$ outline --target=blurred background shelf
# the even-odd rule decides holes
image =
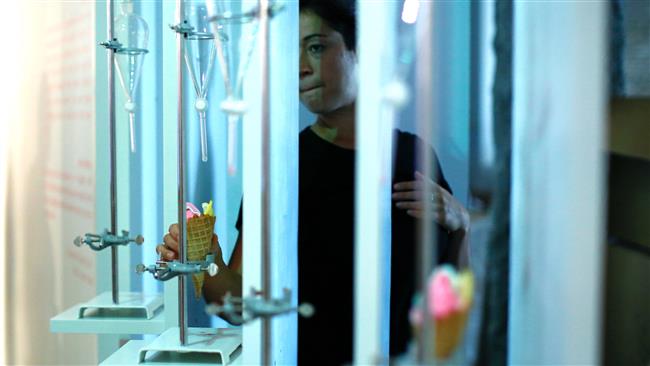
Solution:
[[[613,99],[610,106],[610,152],[608,177],[607,242],[605,290],[605,312],[603,348],[603,364],[646,364],[650,357],[650,278],[650,98],[627,98],[625,99]]]
[[[642,98],[616,98],[612,100],[610,107],[610,152],[620,155],[644,159],[650,161],[650,98]]]

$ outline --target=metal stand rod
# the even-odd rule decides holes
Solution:
[[[178,215],[179,237],[179,260],[183,265],[186,261],[186,226],[185,203],[185,130],[183,114],[183,61],[184,33],[177,32],[178,87],[178,98],[177,102],[178,108],[177,114],[178,124]],[[187,342],[188,337],[187,332],[187,311],[185,305],[185,275],[179,275],[178,293],[179,299],[179,314],[180,344],[184,346]],[[183,0],[176,0],[178,19],[177,24],[182,24],[184,17]]]
[[[432,123],[434,119],[435,104],[433,92],[433,78],[438,69],[434,64],[435,60],[431,46],[433,42],[433,2],[422,2],[416,26],[417,44],[428,46],[418,48],[416,63],[416,98],[417,132],[425,142],[429,142],[433,132]],[[433,233],[432,214],[426,209],[421,223],[417,248],[416,265],[418,269],[418,282],[417,287],[422,293],[422,309],[423,319],[427,319],[428,310],[427,281],[433,264],[437,262],[437,247]],[[430,326],[430,322],[424,320],[422,326],[422,330],[417,340],[417,364],[430,364],[435,363],[435,357],[432,357],[432,347],[428,346],[435,337],[435,328]],[[424,175],[430,177],[432,173],[431,167],[433,162],[427,144],[423,144],[417,152],[416,158]],[[430,196],[433,192],[426,191],[426,197]]]
[[[114,75],[114,66],[115,50],[109,47],[107,60],[108,64],[108,92],[109,134],[110,178],[111,234],[117,234],[117,181],[116,177],[117,173],[116,162],[116,137],[115,114],[115,98]],[[116,247],[111,247],[111,263],[112,299],[114,304],[119,304],[118,263],[118,253]],[[113,30],[114,26],[113,15],[113,0],[107,0],[107,33],[109,41],[113,40]]]
[[[270,119],[269,96],[269,65],[268,61],[269,39],[269,0],[259,0],[259,6],[260,36],[261,80],[262,99],[261,112],[262,156],[262,186],[261,219],[262,231],[261,235],[262,263],[262,291],[265,301],[271,301],[271,282],[270,221]],[[271,365],[271,317],[263,317],[262,322],[262,361],[264,365]]]

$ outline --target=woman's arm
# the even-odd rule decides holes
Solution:
[[[218,274],[213,277],[206,277],[203,288],[203,291],[206,302],[211,303],[216,303],[221,305],[223,297],[229,292],[232,296],[241,297],[242,293],[242,235],[240,234],[235,245],[230,261],[229,265],[226,265],[222,259],[221,250],[217,241],[218,253],[215,257],[215,261],[220,269]],[[216,262],[220,259],[221,263]]]

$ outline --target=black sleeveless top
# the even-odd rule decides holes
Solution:
[[[308,302],[315,306],[316,312],[312,318],[298,318],[298,363],[302,365],[318,364],[339,365],[351,362],[353,353],[354,269],[354,195],[355,150],[345,149],[328,142],[317,135],[309,127],[300,132],[299,151],[298,289],[299,303]],[[415,291],[416,278],[415,251],[417,233],[416,220],[392,204],[392,216],[390,354],[397,355],[406,351],[411,335],[408,314]],[[396,154],[393,169],[393,183],[414,180],[416,148],[424,142],[412,134],[395,130]],[[439,263],[448,261],[447,233],[436,225],[438,230],[438,253]],[[443,175],[433,149],[427,147],[433,158],[434,181],[451,193],[450,188]],[[241,207],[237,227],[241,233],[242,215]]]

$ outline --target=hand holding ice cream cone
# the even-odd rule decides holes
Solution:
[[[186,211],[187,225],[187,261],[202,261],[210,253],[214,253],[217,266],[221,268],[225,267],[222,256],[221,248],[218,243],[218,238],[213,232],[216,219],[213,212],[212,201],[203,204],[203,214],[192,204],[188,202]],[[163,237],[164,243],[155,248],[160,255],[162,260],[170,261],[178,259],[179,235],[179,228],[177,224],[172,224],[169,228],[169,232]],[[192,275],[195,291],[195,297],[200,298],[204,279],[204,272]]]

